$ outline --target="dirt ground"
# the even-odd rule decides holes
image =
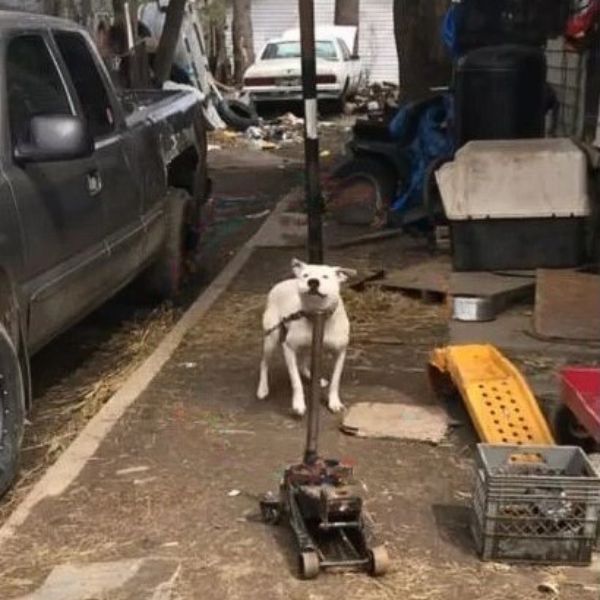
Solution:
[[[468,512],[474,436],[464,420],[441,445],[360,439],[339,432],[339,417],[323,412],[322,454],[353,459],[366,490],[367,510],[374,520],[376,532],[387,545],[394,563],[386,578],[374,579],[362,574],[330,574],[308,583],[297,579],[294,547],[288,529],[268,526],[258,521],[258,499],[266,490],[275,490],[284,467],[300,458],[304,441],[304,423],[290,418],[289,386],[281,363],[275,370],[271,399],[261,403],[254,398],[260,347],[259,320],[265,293],[273,282],[288,275],[291,250],[259,250],[217,305],[189,334],[167,366],[109,436],[75,483],[59,498],[44,501],[2,551],[0,562],[0,597],[9,599],[37,588],[55,565],[67,562],[95,562],[142,558],[156,566],[141,571],[130,586],[103,597],[112,600],[148,599],[158,573],[172,574],[171,599],[271,599],[324,600],[328,598],[439,600],[479,599],[526,600],[542,597],[537,585],[549,579],[560,583],[561,599],[597,599],[598,591],[581,583],[573,570],[527,568],[481,563],[475,555],[468,527]],[[385,292],[348,292],[346,298],[353,325],[354,339],[342,390],[346,404],[372,399],[382,386],[408,395],[420,404],[437,402],[430,392],[425,371],[428,352],[446,339],[445,309]],[[398,240],[329,254],[328,261],[351,266],[409,262],[419,253]],[[399,339],[398,345],[377,345],[382,337]]]
[[[359,573],[327,574],[312,582],[298,580],[293,539],[286,527],[267,526],[259,520],[258,500],[267,490],[276,490],[284,467],[302,457],[306,424],[290,417],[290,388],[281,360],[274,368],[271,397],[265,403],[254,399],[261,346],[260,317],[266,292],[274,282],[288,276],[290,257],[303,251],[265,249],[257,250],[236,281],[188,335],[164,369],[110,433],[81,474],[61,496],[43,501],[0,551],[0,598],[26,600],[207,600],[284,599],[301,600],[405,598],[409,600],[529,600],[548,597],[576,600],[598,600],[598,570],[514,567],[478,560],[468,526],[475,436],[460,405],[445,404],[454,424],[441,445],[350,437],[339,431],[340,417],[322,411],[321,454],[353,460],[364,487],[366,506],[377,536],[388,546],[393,568],[385,578],[374,579]],[[273,156],[265,152],[259,169],[246,155],[240,165],[234,148],[213,157],[217,197],[221,199],[220,220],[206,238],[203,251],[211,268],[198,276],[178,305],[141,310],[125,293],[40,354],[34,362],[37,402],[27,439],[22,480],[0,509],[4,517],[125,377],[151,351],[163,334],[234,252],[255,230],[285,191],[300,183],[302,148],[289,146]],[[449,340],[446,308],[390,293],[347,291],[346,302],[354,330],[341,395],[347,405],[400,392],[422,405],[441,402],[430,390],[426,370],[428,352]],[[57,566],[94,564],[139,565],[127,582],[103,593],[43,595],[38,589]],[[399,238],[327,253],[327,261],[361,270],[402,267],[424,259],[426,246],[418,240]],[[529,376],[549,380],[557,359],[525,355],[515,357]],[[348,134],[345,125],[325,134],[322,145],[325,170],[334,163]],[[558,586],[558,596],[537,590],[547,580]]]

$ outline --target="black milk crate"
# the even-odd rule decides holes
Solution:
[[[590,563],[596,541],[600,509],[600,479],[584,452],[577,447],[541,446],[519,446],[479,444],[477,450],[471,526],[478,550],[483,560],[500,560],[538,564],[586,565]]]

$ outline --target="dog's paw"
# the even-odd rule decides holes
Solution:
[[[269,389],[268,385],[264,384],[261,383],[258,388],[256,395],[259,400],[264,400],[268,397],[269,393]]]
[[[330,398],[328,402],[328,409],[333,413],[339,413],[345,410],[345,406],[342,403],[339,398]]]
[[[299,418],[303,417],[306,411],[306,406],[305,402],[303,398],[294,398],[292,405],[292,414]]]

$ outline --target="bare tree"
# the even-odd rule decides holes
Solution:
[[[359,26],[359,16],[360,0],[336,0],[335,5],[335,14],[334,21],[335,25],[346,26]],[[367,0],[362,0],[366,2]]]
[[[165,22],[157,50],[154,66],[154,70],[155,78],[158,83],[164,83],[169,78],[177,46],[180,38],[180,34],[186,8],[187,0],[170,0],[167,10]]]
[[[398,54],[400,89],[400,99],[404,101],[417,99],[430,95],[430,87],[437,85],[444,85],[448,83],[451,72],[451,66],[441,40],[440,29],[443,16],[449,5],[449,0],[394,0],[394,24],[396,45]]]
[[[244,73],[248,66],[253,63],[255,59],[253,38],[253,34],[251,12],[251,0],[233,0],[233,7],[232,35],[234,64],[234,78],[237,84],[242,82]]]

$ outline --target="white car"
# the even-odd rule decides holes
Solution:
[[[285,32],[280,38],[269,40],[261,51],[259,59],[248,68],[244,76],[244,88],[255,102],[277,101],[288,100],[293,101],[302,99],[302,83],[300,35],[298,29]],[[342,104],[357,91],[362,82],[362,69],[360,58],[349,49],[355,47],[357,27],[332,27],[316,28],[315,35],[317,86],[318,98],[337,101]]]

